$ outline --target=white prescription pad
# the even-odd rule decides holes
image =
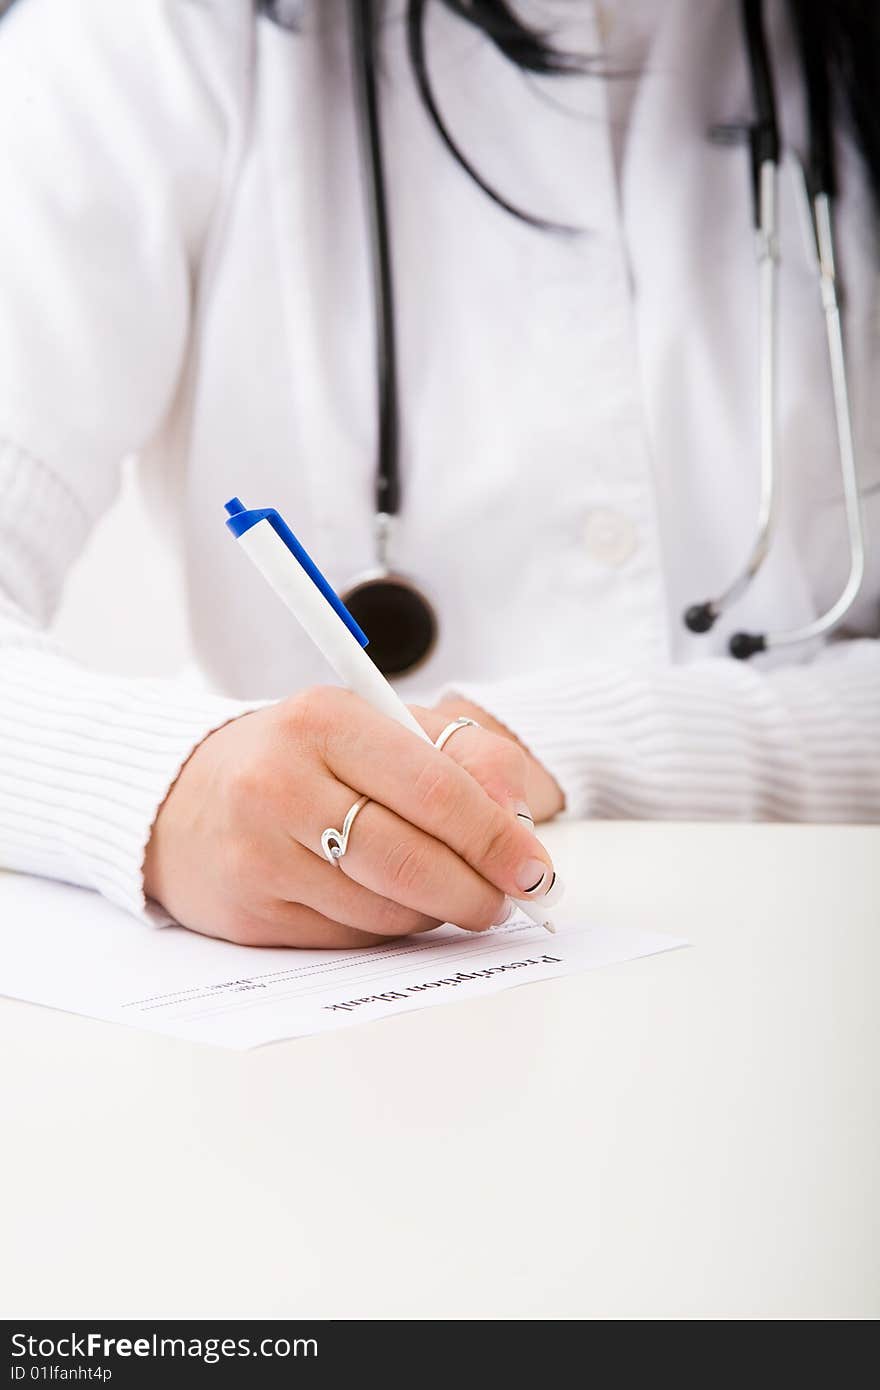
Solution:
[[[195,1041],[238,1049],[337,1029],[403,1012],[499,992],[512,986],[564,976],[685,946],[679,938],[644,930],[583,925],[559,915],[557,935],[550,935],[521,915],[488,933],[470,934],[450,925],[390,944],[345,952],[244,947],[203,937],[180,928],[143,926],[92,892],[22,875],[0,873],[0,993],[23,1000]]]

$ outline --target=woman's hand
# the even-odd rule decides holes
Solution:
[[[469,930],[482,930],[505,917],[505,895],[541,897],[554,876],[549,856],[524,819],[527,759],[515,742],[482,729],[462,728],[441,752],[378,713],[353,694],[331,687],[315,689],[239,718],[208,736],[188,759],[157,816],[145,858],[145,889],[180,923],[202,933],[258,946],[347,947],[426,930],[448,919]],[[320,839],[325,827],[340,829],[347,811],[362,793],[372,798],[353,823],[347,852],[335,867],[324,858]],[[433,740],[454,715],[429,710],[413,711]]]

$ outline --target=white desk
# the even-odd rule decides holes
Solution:
[[[617,825],[557,827],[549,838],[576,898],[592,919],[653,926],[689,936],[695,949],[246,1054],[212,1050],[1,1000],[0,1307],[5,1317],[331,1316],[464,1318],[718,1316],[877,1316],[880,1311],[880,829]]]

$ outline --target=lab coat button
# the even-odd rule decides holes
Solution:
[[[584,536],[588,553],[596,562],[615,567],[623,566],[637,547],[637,536],[635,524],[624,515],[609,509],[592,509],[587,516],[584,528]]]

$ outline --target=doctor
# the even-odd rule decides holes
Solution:
[[[880,358],[877,231],[879,30],[872,5],[824,6],[810,69],[829,75],[834,127],[833,247],[845,293],[846,387],[843,411],[817,279],[816,242],[794,155],[809,153],[818,115],[793,21],[805,8],[775,0],[751,8],[765,53],[744,42],[743,7],[729,0],[551,0],[496,3],[318,0],[256,8],[251,0],[16,0],[0,30],[0,865],[89,884],[134,913],[253,943],[343,946],[453,920],[478,930],[502,915],[505,895],[543,897],[554,875],[529,816],[880,820],[880,544]],[[160,525],[184,567],[193,645],[213,692],[93,674],[69,660],[45,634],[68,569],[117,490],[121,458],[135,451]],[[439,752],[327,684],[328,670],[224,534],[222,504],[235,493],[280,508],[330,578],[378,633],[377,654],[433,739],[457,716],[468,717]],[[847,610],[829,631],[732,660],[732,634],[809,632],[846,592]],[[366,796],[337,865],[322,856],[321,835]],[[760,118],[756,179],[737,128]],[[681,613],[710,596],[706,632],[687,631]],[[394,594],[360,581],[380,564],[392,573]],[[856,503],[846,473],[849,420],[858,475]],[[767,70],[780,156],[768,146]]]

